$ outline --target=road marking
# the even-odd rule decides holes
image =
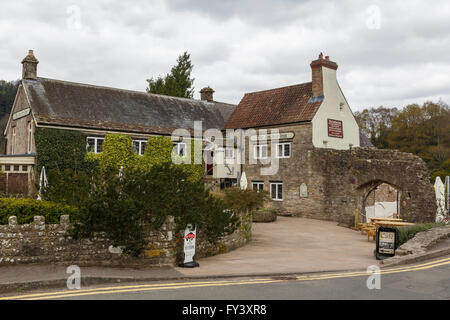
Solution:
[[[64,291],[32,294],[4,297],[0,298],[0,300],[21,299],[29,300],[46,299],[50,299],[81,296],[103,294],[134,292],[176,289],[216,286],[245,285],[243,284],[261,284],[281,282],[291,281],[289,280],[279,280],[266,278],[260,279],[233,280],[211,281],[201,281],[170,283],[165,283],[142,285],[135,285],[108,287],[87,289],[72,291]],[[447,258],[416,265],[386,269],[381,269],[379,274],[387,274],[423,270],[429,269],[444,265],[450,264],[450,258]],[[330,273],[311,275],[297,276],[295,281],[305,281],[320,280],[351,277],[366,276],[369,274],[365,271],[358,272]]]

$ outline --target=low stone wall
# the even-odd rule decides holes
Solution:
[[[425,253],[430,248],[436,244],[440,241],[446,239],[450,237],[450,225],[442,227],[432,228],[422,232],[417,233],[414,237],[399,247],[396,251],[396,255],[402,256],[412,254],[418,254]]]
[[[120,248],[113,247],[110,240],[102,233],[96,234],[93,238],[74,240],[67,233],[72,227],[68,215],[62,215],[59,224],[45,224],[45,217],[35,216],[32,224],[18,225],[16,216],[10,216],[8,225],[0,225],[0,265],[7,265],[24,263],[75,264],[82,266],[91,265],[120,266],[175,266],[182,256],[182,236],[177,234],[174,220],[171,216],[160,230],[145,229],[145,239],[147,244],[142,255],[138,258],[132,257],[122,252]],[[243,214],[241,218],[241,227],[232,234],[222,238],[215,244],[210,244],[202,235],[202,231],[197,232],[196,257],[200,258],[226,252],[242,246],[251,239],[251,215]]]
[[[246,213],[240,215],[240,227],[233,233],[227,236],[221,238],[216,244],[212,244],[207,241],[203,235],[202,230],[199,230],[197,235],[196,250],[196,259],[216,255],[221,253],[225,253],[243,246],[244,245],[251,240],[251,224],[252,226],[251,214]]]
[[[24,263],[68,263],[80,265],[139,265],[162,266],[173,265],[175,261],[174,221],[170,218],[159,231],[146,229],[146,239],[147,245],[141,257],[134,258],[123,253],[121,249],[113,247],[110,240],[101,233],[97,234],[91,239],[85,239],[75,240],[68,236],[68,230],[72,227],[69,220],[69,216],[63,215],[60,219],[60,224],[45,224],[45,217],[35,216],[32,224],[19,225],[15,216],[9,217],[9,224],[0,226],[0,265]]]

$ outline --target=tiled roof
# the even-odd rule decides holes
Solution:
[[[23,85],[31,104],[32,110],[38,124],[43,124],[70,127],[77,127],[89,129],[99,129],[109,131],[113,130],[140,133],[171,134],[174,129],[180,128],[192,131],[194,121],[202,121],[203,130],[214,128],[220,129],[234,109],[235,105],[218,102],[212,102],[174,97],[96,86],[43,78],[35,80],[23,80]]]
[[[225,123],[223,129],[229,129],[246,128],[266,126],[300,122],[311,121],[323,100],[315,100],[310,102],[312,95],[312,82],[279,88],[245,94],[243,98],[232,114]]]

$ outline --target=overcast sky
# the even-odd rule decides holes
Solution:
[[[215,100],[238,104],[244,93],[311,81],[310,63],[321,51],[339,64],[338,81],[353,111],[378,105],[402,107],[413,102],[421,103],[427,100],[450,102],[450,1],[358,1],[354,0],[334,1],[205,0],[137,1],[101,1],[0,0],[0,79],[11,80],[21,77],[21,61],[31,48],[39,60],[38,76],[142,91],[147,87],[146,79],[168,72],[183,51],[188,51],[194,64],[195,98],[199,98],[199,89],[209,85],[215,90]]]

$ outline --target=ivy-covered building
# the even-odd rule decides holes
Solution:
[[[37,128],[53,128],[80,131],[86,134],[86,146],[89,151],[97,153],[101,152],[105,133],[121,133],[132,136],[134,151],[140,155],[144,153],[147,139],[151,136],[170,136],[175,129],[184,129],[194,135],[194,121],[202,121],[202,131],[214,128],[220,130],[234,109],[235,105],[214,101],[213,96],[214,91],[209,87],[201,90],[201,100],[188,99],[113,88],[104,87],[38,77],[37,66],[39,62],[31,49],[28,54],[22,61],[22,78],[4,134],[6,141],[6,149],[0,157],[1,170],[5,173],[0,188],[9,193],[32,193],[35,174],[34,169],[37,153],[34,135]],[[186,153],[186,145],[180,141],[174,141],[178,153],[182,155]],[[205,175],[213,177],[213,169],[211,165],[205,165]]]

